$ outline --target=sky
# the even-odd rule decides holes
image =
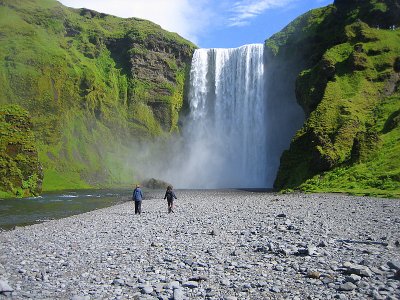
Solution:
[[[201,48],[233,48],[252,43],[262,43],[273,34],[279,31],[297,17],[311,9],[325,6],[331,4],[334,0],[112,0],[58,0],[63,4],[70,7],[79,8],[83,7],[124,18],[135,17],[149,20],[159,25],[166,30],[174,32],[189,40]]]

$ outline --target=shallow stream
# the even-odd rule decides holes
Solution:
[[[44,194],[38,197],[25,198],[19,199],[0,199],[0,229],[7,230],[13,229],[16,226],[24,226],[47,221],[53,219],[58,219],[114,205],[126,201],[130,200],[131,191],[127,189],[123,190],[96,190],[68,191]]]

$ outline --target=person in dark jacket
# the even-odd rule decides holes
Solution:
[[[136,187],[133,192],[132,200],[136,201],[135,202],[135,214],[139,214],[140,215],[142,211],[141,209],[141,205],[143,197],[143,194],[141,188],[140,190],[140,185],[136,185]]]
[[[173,209],[173,201],[174,197],[176,200],[177,198],[173,190],[172,186],[169,185],[167,188],[164,198],[164,200],[167,199],[168,207],[168,213],[174,212]]]

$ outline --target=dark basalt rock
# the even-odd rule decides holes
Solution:
[[[152,178],[144,180],[141,183],[143,187],[151,189],[166,189],[170,184],[164,181],[158,179]]]

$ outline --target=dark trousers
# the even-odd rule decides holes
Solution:
[[[142,201],[135,201],[135,214],[141,214],[141,205]]]
[[[172,210],[173,208],[173,199],[169,199],[167,198],[168,208],[168,212],[170,213],[174,211]]]

